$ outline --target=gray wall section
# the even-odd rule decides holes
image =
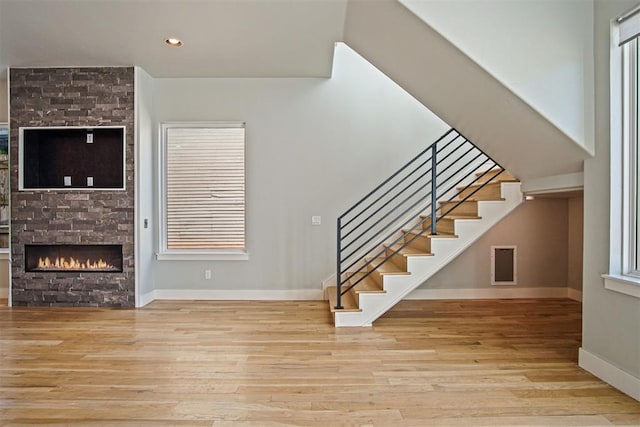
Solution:
[[[248,261],[154,261],[156,289],[269,290],[320,290],[322,281],[330,276],[335,268],[335,227],[337,216],[445,131],[446,126],[423,106],[369,64],[343,46],[338,46],[333,79],[154,79],[154,113],[157,121],[246,121],[246,169],[247,247],[250,254]],[[321,215],[323,225],[311,226],[311,215]],[[204,268],[213,271],[212,280],[204,280]]]
[[[635,6],[637,0],[597,0],[595,5],[596,123],[596,157],[585,161],[584,174],[584,222],[583,317],[583,335],[582,348],[634,376],[640,378],[640,299],[604,289],[602,275],[608,271],[609,252],[617,248],[609,248],[609,194],[610,157],[609,153],[610,135],[610,80],[609,76],[610,40],[610,21]]]
[[[247,122],[247,229],[249,261],[150,261],[154,284],[140,283],[143,294],[153,289],[260,290],[294,290],[319,289],[321,282],[332,274],[335,267],[335,217],[424,147],[446,128],[423,106],[383,75],[343,46],[336,53],[336,68],[332,79],[153,79],[153,114],[156,124],[163,121],[239,120]],[[526,203],[423,286],[427,288],[467,288],[490,287],[489,247],[500,244],[518,246],[518,287],[567,287],[568,266],[568,202],[560,199],[537,199]],[[157,168],[156,153],[142,156],[140,168]],[[321,215],[324,223],[318,227],[310,226],[310,215]],[[204,269],[213,270],[212,280],[204,280]],[[151,224],[157,230],[157,211]]]
[[[567,199],[542,199],[538,198],[524,203],[484,235],[465,251],[421,286],[420,289],[452,289],[487,288],[491,287],[490,249],[492,245],[517,245],[517,284],[508,287],[565,287],[567,283],[567,228],[568,222]]]
[[[136,88],[136,150],[137,158],[143,161],[137,161],[138,167],[136,175],[137,192],[136,211],[136,270],[138,274],[138,295],[143,296],[153,290],[154,282],[153,262],[154,258],[153,232],[156,222],[154,218],[154,173],[153,154],[155,127],[153,116],[153,80],[150,75],[137,66],[135,70]]]
[[[583,205],[584,201],[583,197],[573,197],[568,199],[568,272],[567,285],[572,288],[582,292],[583,270],[583,236],[584,232],[583,209]]]

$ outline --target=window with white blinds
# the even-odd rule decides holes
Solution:
[[[215,124],[164,124],[162,129],[163,139],[163,178],[164,218],[163,249],[167,252],[214,252],[245,251],[245,124]]]

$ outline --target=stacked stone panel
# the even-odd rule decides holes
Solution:
[[[101,68],[23,68],[10,70],[10,139],[11,209],[12,305],[17,306],[68,306],[131,307],[135,306],[134,283],[135,268],[134,257],[134,67],[105,67]],[[83,190],[57,190],[18,191],[18,140],[20,127],[49,127],[54,126],[126,126],[126,160],[125,191]],[[97,273],[25,272],[24,248],[25,244],[120,244],[123,248],[123,273]]]

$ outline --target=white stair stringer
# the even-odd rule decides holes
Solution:
[[[407,269],[410,275],[385,275],[383,279],[383,287],[386,293],[363,293],[359,295],[359,312],[344,312],[336,311],[334,315],[335,327],[371,326],[373,322],[460,254],[485,233],[522,203],[523,198],[519,182],[502,182],[501,187],[503,201],[478,201],[478,215],[482,219],[455,219],[455,231],[457,238],[446,237],[438,238],[432,238],[431,249],[433,256],[407,256]]]

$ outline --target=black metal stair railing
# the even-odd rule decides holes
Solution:
[[[439,221],[450,213],[505,170],[500,165],[457,131],[453,127],[337,218],[337,269],[336,274],[337,294],[336,309],[342,309],[342,297],[388,260],[422,236],[438,234],[437,226]],[[459,197],[465,191],[465,197]]]

